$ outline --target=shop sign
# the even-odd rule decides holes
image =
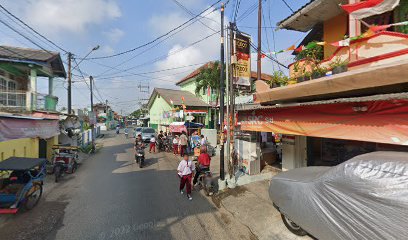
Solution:
[[[236,59],[234,66],[233,73],[233,81],[236,88],[244,90],[251,90],[251,60],[250,43],[251,39],[249,35],[242,33],[237,33],[237,31],[234,35],[234,56]]]

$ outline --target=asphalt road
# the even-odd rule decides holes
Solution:
[[[51,187],[47,187],[42,199],[36,208],[28,212],[22,212],[14,216],[0,217],[0,239],[4,240],[13,239],[57,239],[70,240],[95,239],[99,240],[112,239],[257,239],[250,231],[229,213],[221,208],[217,208],[208,197],[197,191],[193,192],[193,202],[178,192],[178,179],[175,171],[178,161],[172,154],[161,153],[153,154],[147,154],[146,167],[141,169],[133,162],[134,158],[132,144],[133,139],[125,139],[123,135],[111,135],[106,136],[102,142],[103,146],[100,151],[84,162],[75,174],[67,176],[58,184],[49,183]]]

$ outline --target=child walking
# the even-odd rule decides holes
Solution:
[[[150,140],[150,144],[149,153],[151,153],[152,149],[155,154],[156,144],[156,140],[154,135],[152,135]]]
[[[195,166],[191,160],[189,160],[188,155],[184,154],[183,158],[179,164],[178,169],[177,167],[178,174],[180,177],[180,193],[183,194],[183,190],[185,185],[188,199],[191,201],[192,199],[191,195],[191,191],[192,185],[191,186],[192,175],[195,169]]]

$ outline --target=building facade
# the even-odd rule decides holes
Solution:
[[[306,46],[317,46],[316,41],[322,45],[322,59],[301,59],[290,65],[290,78],[301,80],[296,84],[273,88],[262,81],[256,81],[257,91],[254,97],[261,106],[239,111],[239,123],[242,130],[250,132],[270,132],[283,134],[282,147],[282,169],[286,170],[298,167],[319,165],[332,166],[345,161],[357,155],[373,151],[388,150],[408,151],[408,83],[406,76],[408,69],[408,36],[405,27],[391,27],[396,23],[407,20],[402,13],[408,10],[407,0],[401,0],[397,7],[377,14],[373,11],[372,15],[359,20],[344,12],[339,4],[353,4],[354,1],[313,0],[284,20],[278,23],[279,28],[305,32],[310,31],[299,48],[309,50]],[[318,77],[310,77],[318,69],[324,69],[324,74]],[[347,66],[337,73],[334,67]],[[382,31],[372,27],[386,25]],[[367,27],[364,23],[372,24]],[[345,35],[350,37],[344,40]]]
[[[47,51],[32,49],[4,46],[0,46],[0,160],[4,160],[11,156],[26,157],[36,157],[51,158],[51,146],[58,143],[59,127],[59,115],[56,109],[58,98],[53,94],[54,78],[66,78],[65,70],[59,53]],[[37,81],[48,81],[48,93],[40,93],[37,88]]]

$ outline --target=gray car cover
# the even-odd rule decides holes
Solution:
[[[408,239],[408,153],[400,152],[374,152],[358,156],[334,167],[312,167],[295,169],[279,174],[272,179],[269,190],[270,198],[282,213],[309,233],[319,239],[367,239],[372,240],[379,239]]]

